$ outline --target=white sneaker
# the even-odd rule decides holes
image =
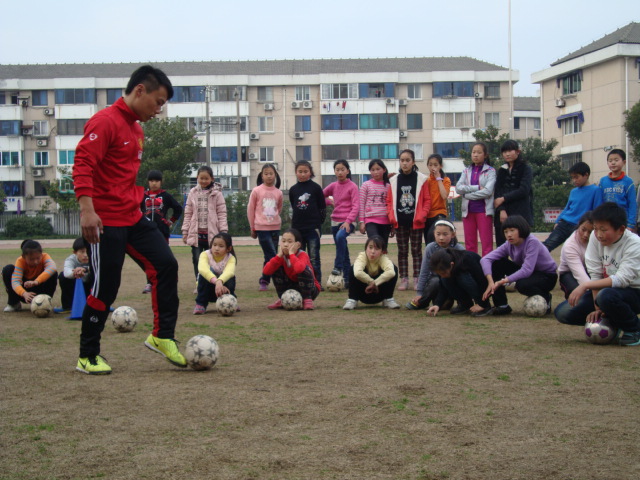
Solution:
[[[356,300],[352,299],[348,299],[343,307],[344,310],[352,310],[356,308],[357,302]]]
[[[22,306],[21,303],[16,303],[18,304],[12,305],[8,304],[4,309],[4,312],[7,313],[13,312],[17,312],[22,310]]]
[[[396,302],[394,298],[393,297],[388,299],[383,300],[382,305],[390,309],[399,309],[400,305]]]

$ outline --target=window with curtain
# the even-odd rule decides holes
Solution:
[[[16,151],[1,151],[0,154],[1,162],[1,166],[20,166],[20,153]]]
[[[469,128],[474,127],[474,116],[473,112],[438,112],[434,114],[434,128],[438,129],[449,128]]]
[[[394,159],[398,158],[398,144],[361,144],[360,147],[360,159],[367,160],[376,158],[385,159]]]
[[[84,131],[84,126],[89,119],[59,119],[57,122],[57,131],[58,135],[83,135]]]
[[[32,135],[35,137],[45,137],[49,135],[49,122],[46,120],[34,120],[33,125]]]
[[[295,131],[311,131],[311,116],[307,115],[296,115],[295,118]]]
[[[48,101],[47,90],[33,90],[31,93],[32,101],[32,105],[35,106],[46,106],[48,105]]]
[[[45,151],[38,151],[34,152],[34,165],[37,166],[48,166],[49,164],[49,152]]]
[[[20,132],[21,126],[21,121],[17,120],[0,120],[0,136],[16,136],[20,135],[21,131]]]
[[[236,117],[235,116],[231,117],[210,117],[210,129],[211,133],[232,133],[236,132]],[[247,132],[247,117],[240,117],[240,131]]]
[[[421,91],[421,85],[419,84],[408,84],[407,87],[407,97],[410,99],[420,99],[422,98]]]
[[[407,145],[407,148],[413,151],[414,151],[415,156],[416,160],[420,160],[424,159],[424,148],[423,144],[411,144],[411,143]]]
[[[60,150],[58,153],[58,164],[61,165],[73,165],[74,163],[74,159],[75,151],[73,150]]]
[[[448,97],[474,97],[474,91],[473,82],[433,82],[433,98]]]
[[[420,130],[423,128],[422,115],[423,114],[407,114],[407,129],[412,130]]]
[[[484,97],[487,98],[500,98],[500,83],[498,82],[489,82],[484,84]]]
[[[347,84],[321,84],[321,97],[323,100],[342,99],[358,99],[358,83],[349,83]]]
[[[295,89],[295,100],[298,101],[306,101],[310,100],[310,86],[296,86]]]
[[[330,115],[321,115],[321,130],[358,130],[358,114],[330,114]]]
[[[55,104],[96,104],[96,93],[95,89],[55,89]]]
[[[460,150],[464,150],[468,152],[471,150],[471,142],[446,142],[444,143],[434,143],[434,147],[435,153],[439,154],[444,158],[460,158]]]
[[[359,150],[358,145],[353,144],[349,145],[322,145],[322,161],[334,161],[340,159],[355,160],[359,158]]]
[[[258,98],[258,102],[273,102],[273,87],[271,86],[263,86],[258,88],[257,94]]]
[[[274,130],[274,117],[270,116],[266,116],[262,117],[258,117],[259,128],[259,132],[273,132]]]
[[[485,115],[485,126],[487,127],[491,125],[498,127],[500,126],[500,116],[499,112],[486,112]]]
[[[311,146],[296,146],[296,161],[307,160],[305,161],[310,161],[312,160],[311,155]]]
[[[360,129],[394,129],[398,128],[398,114],[363,114],[359,116],[359,123]]]
[[[562,94],[565,95],[573,94],[581,91],[582,75],[582,71],[576,71],[566,76],[561,78],[562,86]]]

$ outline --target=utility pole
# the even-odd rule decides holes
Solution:
[[[242,191],[242,158],[241,135],[240,108],[240,92],[238,87],[236,87],[233,94],[236,104],[236,125],[237,143],[236,147],[237,151],[237,164],[238,170],[237,174],[238,178],[238,192]]]

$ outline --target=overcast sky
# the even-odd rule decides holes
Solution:
[[[286,0],[204,1],[66,0],[62,2],[47,0],[33,0],[21,7],[6,9],[0,34],[0,64],[72,63],[99,63],[179,61],[448,56],[469,56],[508,68],[508,0],[408,0],[386,1],[323,0],[316,2]],[[519,71],[520,80],[515,87],[515,95],[538,95],[537,86],[530,83],[530,73],[547,68],[553,61],[633,21],[640,21],[640,3],[636,0],[512,0],[512,68]]]

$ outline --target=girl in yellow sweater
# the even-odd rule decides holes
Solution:
[[[196,303],[193,313],[195,315],[201,315],[206,312],[206,308],[209,302],[215,302],[217,298],[223,295],[228,294],[235,296],[235,287],[236,283],[235,272],[237,260],[232,244],[232,237],[227,233],[218,233],[212,239],[210,245],[210,249],[202,252],[199,257],[198,268],[199,275],[198,279]]]

